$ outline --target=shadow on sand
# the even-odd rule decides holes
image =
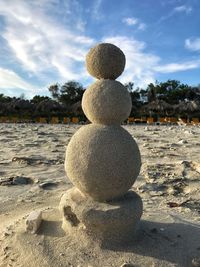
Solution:
[[[160,260],[164,260],[175,264],[175,266],[184,267],[192,267],[191,263],[192,259],[196,257],[200,257],[200,226],[194,224],[174,223],[161,223],[141,220],[140,230],[138,231],[138,235],[133,242],[123,245],[123,247],[120,246],[116,247],[111,247],[105,244],[102,248],[111,250],[116,251],[133,253],[138,255],[152,257]]]
[[[61,226],[62,224],[62,222],[60,221],[43,220],[40,227],[38,234],[41,235],[49,236],[54,237],[64,237],[66,235]]]
[[[108,244],[106,242],[101,245],[102,250],[108,250],[111,252],[118,252],[127,254],[131,254],[130,257],[134,259],[134,254],[138,259],[138,256],[155,258],[155,260],[159,260],[168,262],[173,265],[177,267],[190,267],[193,265],[191,263],[193,258],[200,258],[200,226],[198,225],[186,222],[180,223],[164,223],[158,222],[141,220],[140,225],[140,229],[137,235],[132,242],[116,246]],[[65,237],[66,235],[61,226],[62,222],[61,221],[51,220],[48,219],[43,221],[40,228],[39,234],[51,237]],[[79,245],[77,242],[77,249],[80,249],[81,243]],[[169,266],[164,264],[163,266]]]

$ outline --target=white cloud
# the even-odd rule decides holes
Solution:
[[[172,9],[171,12],[170,12],[166,15],[161,17],[158,22],[158,23],[162,23],[161,22],[166,20],[174,16],[175,14],[180,13],[185,13],[187,15],[191,13],[193,9],[192,8],[191,6],[181,5],[182,6],[178,6]]]
[[[61,25],[53,12],[55,6],[56,0],[38,0],[32,1],[20,0],[20,6],[18,1],[8,0],[1,0],[0,13],[4,18],[5,27],[2,35],[6,41],[12,52],[13,60],[20,62],[21,66],[28,72],[31,77],[39,79],[47,74],[48,84],[57,77],[60,82],[74,79],[85,83],[91,79],[84,66],[85,56],[91,46],[96,45],[96,40],[85,35],[83,33],[86,22],[79,17],[75,24],[70,22],[71,15],[74,16],[73,11],[68,1],[64,1],[67,9],[66,14],[65,23]],[[160,65],[161,59],[156,55],[145,51],[146,47],[145,43],[126,36],[107,36],[101,41],[113,43],[117,45],[124,51],[127,60],[124,74],[119,78],[123,83],[133,81],[136,86],[144,87],[151,82],[155,81],[157,72],[166,73],[186,70],[199,67],[199,61],[194,61],[179,63],[172,63],[164,65]],[[35,94],[36,88],[27,82],[14,72],[10,70],[0,68],[0,88],[19,88]],[[146,24],[135,18],[124,18],[123,22],[130,26],[135,24],[138,30],[143,30],[146,28]],[[95,0],[93,8],[98,15],[102,0]],[[74,1],[78,10],[82,10],[78,8],[79,2]],[[54,73],[53,77],[49,76],[49,73]],[[192,44],[191,39],[186,45]]]
[[[174,62],[167,64],[161,64],[161,58],[153,54],[145,52],[146,44],[142,42],[136,40],[132,38],[129,38],[125,36],[118,36],[114,37],[105,37],[102,42],[109,42],[114,44],[118,46],[124,53],[126,57],[126,64],[124,73],[118,78],[123,84],[130,81],[134,82],[136,88],[137,86],[145,88],[149,83],[155,82],[157,73],[171,73],[183,71],[198,68],[200,67],[200,61],[199,59],[191,61],[179,62]]]
[[[145,30],[146,28],[146,24],[141,22],[140,21],[139,19],[132,17],[125,17],[127,18],[123,18],[122,21],[124,23],[129,26],[137,26],[137,29],[140,30]]]
[[[128,25],[129,26],[136,25],[138,23],[138,19],[136,18],[130,17],[126,17],[128,18],[124,18],[123,17],[122,22]]]
[[[103,16],[99,13],[100,6],[101,8],[102,0],[93,0],[92,14],[94,18],[99,19]]]
[[[30,84],[23,79],[13,71],[12,70],[0,68],[0,88],[9,89],[20,89],[29,91],[32,93],[37,91],[35,87]]]
[[[189,39],[189,38],[185,40],[185,47],[190,50],[193,51],[200,51],[200,38],[193,38]]]
[[[144,23],[139,23],[138,29],[141,30],[145,30],[146,28],[146,24]]]
[[[125,36],[118,36],[114,37],[105,37],[102,42],[109,42],[114,44],[119,47],[124,53],[126,57],[126,65],[124,73],[119,78],[119,80],[123,83],[131,81],[135,82],[135,86],[143,87],[150,83],[151,82],[155,81],[155,71],[153,71],[153,68],[157,65],[160,60],[161,59],[157,56],[149,53],[144,52],[145,47],[145,43],[143,42],[138,41],[132,38],[129,38]]]
[[[174,8],[174,12],[177,13],[177,12],[180,13],[182,12],[188,14],[192,12],[192,7],[191,6],[181,5],[182,6],[178,6]]]
[[[200,60],[195,60],[197,61],[188,61],[181,63],[172,63],[164,65],[158,66],[155,67],[154,70],[161,73],[171,73],[175,72],[184,71],[197,68],[200,67]]]
[[[44,73],[50,71],[59,74],[61,78],[69,80],[79,75],[72,76],[72,73],[80,73],[78,78],[82,78],[83,68],[82,64],[85,59],[85,55],[89,48],[94,42],[94,40],[82,34],[84,28],[85,22],[79,19],[75,25],[63,25],[59,24],[53,16],[49,16],[49,9],[51,8],[55,1],[34,1],[32,2],[21,0],[19,5],[18,1],[1,0],[0,15],[4,16],[6,26],[2,35],[7,42],[10,48],[17,59],[25,69],[33,73],[38,77]]]

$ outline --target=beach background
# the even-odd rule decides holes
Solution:
[[[108,0],[0,0],[0,194],[0,267],[164,267],[200,267],[200,156],[200,28],[200,1],[196,0]],[[107,78],[115,78],[130,92],[132,108],[122,125],[135,139],[141,152],[142,166],[139,176],[132,189],[140,195],[143,201],[144,207],[139,229],[133,243],[124,243],[117,247],[101,247],[95,242],[83,240],[67,234],[62,229],[62,217],[58,209],[62,195],[73,186],[64,171],[65,152],[70,139],[77,130],[90,122],[91,118],[85,116],[81,106],[83,93],[96,82],[94,77],[106,78],[87,71],[86,56],[90,49],[101,43],[110,43],[120,48],[126,59],[125,69],[121,76],[106,75]],[[33,211],[42,211],[42,222],[37,233],[33,234],[26,231],[26,220]],[[117,58],[111,58],[108,53],[102,67],[94,57],[94,65],[101,67],[102,71],[113,63],[108,70],[115,73]],[[103,109],[102,115],[105,109],[95,97],[94,105]],[[103,91],[105,104],[109,105],[109,99]],[[118,101],[119,97],[115,102],[117,110],[122,110]],[[111,110],[107,113],[116,114],[115,110]]]

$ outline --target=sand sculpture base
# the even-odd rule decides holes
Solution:
[[[87,238],[85,239],[97,242],[102,246],[106,245],[119,244],[130,242],[135,239],[135,235],[142,213],[142,201],[139,195],[132,191],[128,191],[124,196],[119,199],[106,202],[97,202],[83,195],[77,188],[73,187],[62,196],[59,208],[63,216],[63,220],[62,227],[66,233],[72,235],[78,239]]]

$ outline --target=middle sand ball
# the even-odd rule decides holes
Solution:
[[[82,107],[85,114],[90,121],[94,123],[107,124],[119,124],[125,120],[129,115],[131,111],[132,106],[130,94],[127,90],[120,82],[112,80],[105,80],[101,79],[92,84],[85,92],[82,99]]]
[[[133,138],[126,130],[119,126],[112,126],[96,124],[92,124],[81,127],[74,135],[68,145],[66,153],[65,168],[68,177],[79,190],[87,196],[89,196],[95,200],[102,201],[110,200],[124,195],[131,187],[135,181],[140,171],[141,163],[140,153],[137,145]]]

